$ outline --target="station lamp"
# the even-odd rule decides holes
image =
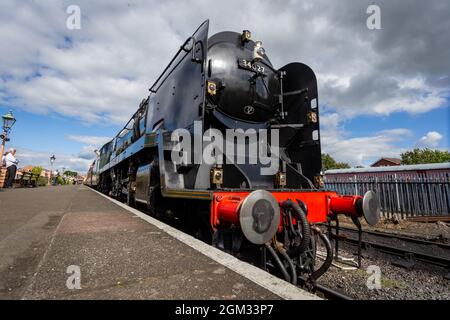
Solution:
[[[12,112],[12,110],[11,109],[8,113],[2,116],[3,122],[3,131],[5,132],[9,132],[14,124],[15,124],[16,120],[13,115]]]
[[[56,159],[55,155],[53,154],[50,158],[51,167],[50,172],[48,183],[49,185],[54,183],[52,178],[53,174],[53,164]]]

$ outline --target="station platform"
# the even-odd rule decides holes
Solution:
[[[176,300],[213,299],[318,299],[317,297],[234,257],[173,228],[139,211],[107,197],[85,186],[73,186],[45,187],[22,189],[0,189],[0,299],[172,299]]]

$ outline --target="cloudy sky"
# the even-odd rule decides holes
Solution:
[[[210,34],[226,30],[236,31],[251,30],[254,38],[262,40],[270,59],[277,68],[295,60],[306,63],[316,72],[318,79],[323,151],[329,153],[338,160],[357,165],[367,165],[382,156],[395,157],[403,151],[416,147],[449,148],[450,94],[450,4],[447,0],[425,1],[363,1],[261,1],[144,1],[73,1],[1,0],[0,8],[0,114],[12,109],[17,119],[8,146],[16,146],[21,165],[34,164],[49,167],[49,156],[56,154],[55,166],[85,171],[93,156],[93,150],[114,135],[136,109],[141,100],[148,95],[148,89],[184,40],[206,19],[210,19]],[[368,8],[373,3],[381,8],[381,30],[367,29]],[[81,29],[67,29],[67,7],[77,4],[81,11]]]

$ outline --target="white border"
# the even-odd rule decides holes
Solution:
[[[132,208],[89,187],[82,186],[97,193],[112,202],[158,228],[204,255],[244,277],[271,292],[284,299],[293,300],[321,300],[320,298],[269,273],[259,268],[242,261],[229,254],[211,246],[162,222],[136,209]]]

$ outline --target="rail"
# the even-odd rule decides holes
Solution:
[[[380,241],[369,240],[364,237],[362,241],[363,246],[372,248],[379,251],[390,254],[406,258],[409,257],[427,263],[447,268],[450,267],[450,258],[446,257],[423,252],[416,249],[405,248],[401,246],[388,244],[379,242]],[[362,234],[370,235],[376,237],[389,238],[392,240],[396,239],[403,242],[429,246],[435,246],[445,250],[449,250],[450,245],[442,243],[415,238],[389,233],[378,232],[374,231],[368,231],[364,230]],[[358,241],[355,237],[341,236],[340,239],[351,244],[358,245]],[[353,233],[357,233],[357,230],[352,228],[340,227],[341,231]]]

